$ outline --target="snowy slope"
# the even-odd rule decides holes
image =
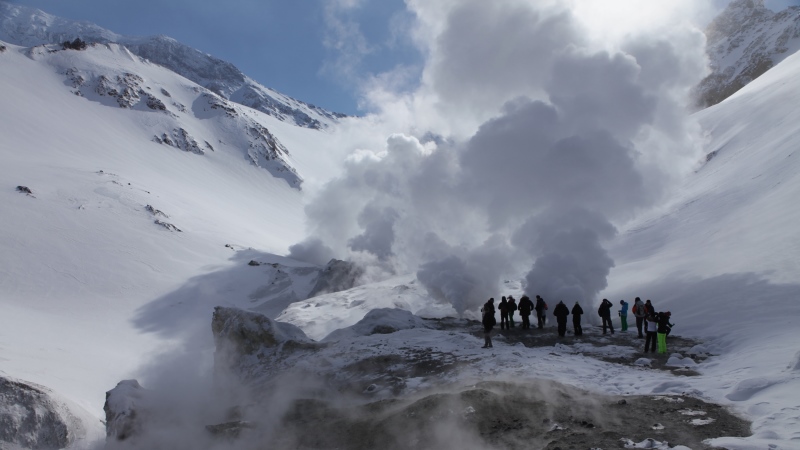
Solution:
[[[209,102],[221,99],[162,67],[143,62],[117,45],[53,52],[43,48],[28,49],[6,44],[0,59],[0,177],[3,181],[0,220],[0,302],[3,313],[0,317],[0,372],[49,387],[102,417],[103,393],[173,342],[175,335],[147,332],[165,328],[176,316],[147,316],[141,309],[207,272],[241,264],[232,249],[252,247],[283,254],[288,245],[302,238],[302,193],[246,157],[250,145],[241,141],[245,124],[290,126],[264,114],[234,105],[225,110],[211,108]],[[142,89],[162,99],[168,111],[152,110],[140,102],[130,108],[121,108],[116,97],[98,95],[92,84],[101,74],[113,81],[129,72],[142,78]],[[154,136],[170,133],[178,124],[198,141],[203,155],[153,141]],[[173,311],[191,310],[197,297],[184,290],[185,297],[168,297]],[[87,80],[83,86],[74,87],[66,70],[74,68]],[[295,133],[290,141],[321,132],[306,129]],[[214,305],[199,304],[205,323]],[[29,186],[33,196],[16,191],[17,185]],[[182,231],[170,231],[155,220],[174,225]],[[183,104],[189,112],[183,113],[172,102]],[[204,140],[214,146],[214,151],[204,148]]]
[[[735,403],[738,410],[755,417],[755,434],[796,443],[800,436],[800,374],[797,369],[800,304],[800,268],[797,257],[800,253],[800,210],[796,199],[800,196],[800,163],[797,152],[800,139],[800,112],[796,107],[800,99],[800,53],[796,53],[728,99],[696,115],[708,134],[709,160],[688,179],[666,213],[641,220],[621,236],[613,252],[618,267],[612,272],[607,292],[609,297],[629,298],[637,295],[653,299],[658,309],[670,309],[681,333],[711,339],[723,356],[703,369],[707,375],[721,379],[712,396]]]

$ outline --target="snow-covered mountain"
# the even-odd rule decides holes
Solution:
[[[78,38],[90,43],[118,43],[127,47],[131,52],[152,62],[163,66],[229,100],[255,109],[285,121],[289,121],[299,126],[317,129],[326,127],[344,116],[292,98],[263,86],[245,75],[234,65],[208,54],[203,53],[166,36],[131,37],[119,35],[89,22],[74,21],[50,15],[40,10],[0,1],[0,39],[13,44],[29,47],[46,44],[58,44]]]
[[[135,53],[126,45],[100,42],[77,51],[41,41],[66,41],[76,35],[59,35],[59,19],[40,16],[44,39],[0,43],[0,356],[0,403],[0,431],[23,431],[0,435],[2,447],[45,445],[88,448],[108,430],[116,438],[138,429],[146,440],[138,448],[238,448],[232,440],[210,441],[209,434],[267,436],[277,422],[286,433],[276,447],[376,446],[376,435],[401,448],[418,448],[426,442],[468,448],[593,444],[669,448],[689,442],[733,449],[795,448],[800,436],[800,356],[796,344],[800,306],[799,227],[800,168],[796,152],[800,134],[800,53],[793,54],[728,99],[695,115],[705,131],[708,157],[661,208],[630,223],[609,248],[616,264],[603,295],[614,300],[640,295],[652,298],[659,310],[672,310],[675,325],[668,356],[642,355],[640,341],[630,334],[601,335],[591,305],[584,305],[586,338],[557,338],[551,326],[526,335],[515,330],[496,335],[493,349],[482,349],[479,323],[455,316],[451,305],[438,304],[412,274],[306,299],[326,286],[322,268],[283,257],[288,246],[302,239],[304,194],[291,180],[326,169],[319,161],[337,124],[320,131],[239,104]],[[4,36],[26,36],[37,27],[5,21]],[[500,295],[522,294],[520,280],[507,280]],[[84,22],[82,39],[107,32]],[[215,90],[233,95],[228,84]]]
[[[724,11],[711,22],[706,31],[708,52],[711,62],[711,73],[698,85],[696,94],[698,106],[705,107],[717,104],[795,52],[800,48],[800,6],[793,6],[776,13],[766,7],[763,0],[733,0]]]

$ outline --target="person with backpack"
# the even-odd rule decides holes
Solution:
[[[482,324],[484,328],[484,332],[485,344],[482,348],[492,348],[492,343],[490,334],[492,330],[496,323],[495,315],[494,298],[490,298],[484,305],[481,310],[482,314]]]
[[[656,318],[657,326],[658,354],[666,354],[667,352],[666,338],[670,331],[672,326],[669,321],[671,314],[669,311],[659,313]]]
[[[573,316],[573,322],[574,332],[575,336],[581,336],[582,334],[581,319],[581,315],[584,313],[582,308],[576,300],[571,312]]]
[[[536,299],[535,309],[537,313],[538,327],[540,330],[544,327],[546,320],[546,311],[548,307],[545,301],[537,294]]]
[[[508,296],[508,322],[511,328],[514,328],[515,326],[514,320],[513,315],[514,317],[514,312],[517,311],[518,307],[517,308],[516,300],[512,297],[514,296]]]
[[[499,302],[498,308],[500,312],[501,320],[501,330],[508,328],[508,304],[507,300],[505,296],[502,296],[500,304]]]
[[[636,319],[636,325],[638,334],[638,338],[643,338],[643,325],[646,314],[645,305],[638,296],[637,298],[636,296],[634,305],[632,311]]]
[[[603,334],[607,334],[607,328],[610,329],[610,332],[613,336],[614,332],[613,324],[611,320],[611,307],[614,305],[607,299],[603,299],[599,308],[598,309],[598,314],[602,320]]]
[[[648,351],[655,353],[656,349],[657,333],[657,325],[655,315],[651,315],[647,317],[645,332],[646,330],[646,338],[644,352],[647,353]]]
[[[533,303],[527,295],[523,295],[520,300],[518,305],[518,309],[522,320],[522,329],[530,329],[530,322],[529,317],[534,307]]]
[[[626,332],[628,328],[627,321],[628,303],[623,300],[620,300],[621,308],[618,313],[621,321],[621,331]]]
[[[567,324],[567,317],[570,313],[569,310],[563,302],[564,301],[560,301],[555,308],[553,314],[557,319],[558,329],[558,333],[560,337],[565,336]]]

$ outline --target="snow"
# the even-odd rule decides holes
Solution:
[[[147,80],[155,80],[187,107],[196,100],[195,84],[160,67],[142,63],[118,48],[103,47],[84,54],[30,54],[10,44],[0,58],[0,228],[0,372],[46,386],[61,395],[84,417],[88,439],[102,434],[103,394],[121,380],[136,376],[153,359],[199,336],[197,347],[207,352],[212,344],[208,324],[215,305],[253,308],[301,328],[310,338],[340,341],[319,353],[335,367],[346,367],[355,353],[395,354],[421,348],[449,354],[468,363],[450,382],[489,379],[554,379],[596,392],[616,394],[659,394],[659,401],[680,403],[669,395],[688,393],[722,404],[753,421],[753,438],[717,438],[709,444],[733,449],[796,448],[800,435],[800,356],[798,349],[800,222],[800,165],[796,142],[800,142],[800,54],[794,54],[729,99],[695,115],[708,133],[706,148],[716,155],[697,169],[664,207],[629,223],[611,250],[617,263],[604,296],[611,298],[651,297],[659,310],[672,310],[676,333],[704,341],[695,351],[712,356],[698,364],[684,354],[671,355],[668,364],[698,370],[699,377],[681,377],[647,368],[652,361],[641,357],[633,368],[596,359],[630,351],[626,347],[578,345],[528,349],[496,338],[493,350],[480,349],[481,340],[464,329],[450,332],[425,328],[417,317],[454,317],[452,306],[434,303],[411,274],[301,301],[314,281],[308,266],[277,256],[303,237],[303,194],[235,153],[222,150],[196,155],[151,142],[152,129],[171,125],[171,116],[150,111],[121,109],[72,94],[62,71],[86,58],[98,68],[113,65],[121,72],[132,66]],[[333,134],[294,126],[252,110],[249,115],[269,128],[292,151],[290,161],[301,173],[322,174],[331,155],[318,156]],[[208,128],[210,119],[184,118],[192,132],[207,140],[233,138],[222,126]],[[182,233],[170,232],[154,224],[146,204],[165,212]],[[267,289],[279,270],[268,264],[279,264],[293,283],[279,295]],[[443,381],[433,376],[409,379],[408,390],[421,389]],[[630,443],[631,448],[666,448],[659,442]],[[370,334],[379,325],[399,330],[391,334]],[[14,191],[18,184],[32,188],[33,198]],[[383,387],[369,385],[364,387],[379,396]],[[268,265],[246,266],[251,259]]]

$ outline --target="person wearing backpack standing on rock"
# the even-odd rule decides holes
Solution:
[[[620,300],[621,308],[619,312],[618,311],[621,322],[621,331],[626,332],[628,328],[627,319],[628,306],[629,304],[623,300]]]
[[[576,302],[572,309],[573,320],[573,324],[575,336],[582,336],[581,315],[584,313],[582,308],[576,300]]]
[[[646,338],[644,352],[646,353],[649,351],[654,353],[656,351],[657,331],[657,325],[655,317],[651,315],[652,316],[648,316],[646,324]]]
[[[544,327],[546,320],[546,311],[548,308],[546,302],[537,294],[536,299],[535,309],[537,313],[538,328],[541,329]]]
[[[513,297],[514,296],[508,296],[508,322],[511,328],[514,328],[515,326],[514,320],[513,315],[514,317],[514,312],[518,310],[517,306],[516,301]]]
[[[520,300],[518,305],[518,309],[520,313],[522,320],[522,329],[530,329],[530,322],[529,317],[534,306],[533,302],[530,299],[527,295],[523,295]]]
[[[557,319],[558,329],[558,333],[560,337],[565,336],[567,325],[567,317],[570,313],[569,310],[563,302],[564,301],[560,301],[555,308],[553,314]]]
[[[607,328],[610,329],[610,332],[613,336],[614,332],[613,325],[611,319],[611,307],[614,305],[607,299],[603,299],[602,303],[598,309],[598,314],[602,320],[603,334],[607,334]]]
[[[636,296],[634,305],[632,311],[635,316],[636,320],[636,325],[638,334],[638,338],[643,338],[643,326],[646,315],[645,305],[638,296],[637,298]]]
[[[501,320],[501,330],[508,328],[508,304],[507,300],[505,296],[503,296],[500,303],[499,302],[498,308],[500,312]]]
[[[495,315],[494,298],[490,298],[484,305],[481,310],[483,315],[482,318],[482,322],[484,329],[485,345],[481,348],[493,348],[490,334],[492,330],[496,323]]]

